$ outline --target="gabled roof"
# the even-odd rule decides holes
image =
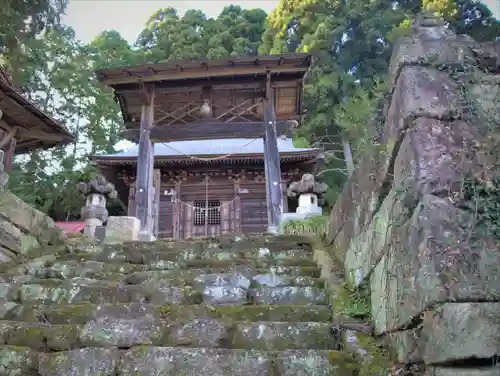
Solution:
[[[196,158],[207,158],[219,156],[227,156],[227,158],[220,159],[211,162],[236,161],[252,160],[253,162],[263,161],[264,154],[263,139],[211,139],[207,140],[180,141],[160,143],[155,143],[154,150],[155,160],[155,164],[167,164],[187,163],[204,163]],[[278,147],[280,154],[281,160],[305,160],[313,158],[320,152],[320,149],[306,148],[295,148],[291,138],[285,138],[283,139],[278,139]],[[138,145],[121,153],[92,156],[98,165],[112,165],[135,164],[138,153]]]
[[[0,69],[0,108],[2,111],[2,117],[0,120],[0,129],[7,131],[13,128],[17,128],[16,136],[16,154],[24,153],[32,150],[41,148],[46,149],[61,144],[66,144],[74,141],[74,136],[62,125],[58,123],[51,117],[38,108],[18,91],[14,87],[13,83],[5,72]]]
[[[301,77],[308,71],[312,60],[312,56],[304,53],[287,54],[258,56],[235,56],[219,59],[204,59],[182,60],[153,64],[144,64],[124,67],[101,69],[95,70],[98,80],[109,86],[114,87],[134,83],[161,82],[168,81],[191,80],[240,76],[249,76],[264,74],[268,71],[281,74],[294,73]],[[169,86],[175,87],[175,84],[169,83]]]

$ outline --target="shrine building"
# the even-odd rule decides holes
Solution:
[[[300,180],[303,173],[311,171],[320,150],[294,148],[291,138],[302,117],[303,82],[313,60],[309,54],[294,54],[251,57],[235,57],[219,60],[202,60],[154,64],[98,70],[96,74],[100,81],[114,90],[115,97],[120,106],[124,123],[123,137],[138,144],[135,148],[118,154],[94,156],[94,161],[105,177],[115,185],[122,202],[128,203],[128,214],[139,218],[143,236],[184,238],[230,232],[246,232],[277,231],[282,213],[290,209],[284,192],[289,181]]]
[[[155,155],[153,181],[154,192],[153,201],[154,235],[158,238],[172,237],[185,238],[232,232],[254,233],[267,231],[268,216],[264,166],[263,139],[211,139],[206,140],[179,141],[164,143],[155,143],[154,148]],[[135,216],[135,187],[138,147],[120,153],[93,157],[95,162],[105,177],[114,184],[122,201],[128,204],[128,216]],[[294,148],[291,138],[278,138],[281,167],[281,189],[284,193],[290,182],[300,180],[302,174],[311,171],[316,160],[317,149]],[[288,198],[283,194],[283,212],[294,211],[297,205],[297,200]]]

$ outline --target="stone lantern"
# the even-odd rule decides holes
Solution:
[[[100,176],[87,182],[78,183],[77,189],[86,197],[86,204],[81,211],[81,216],[85,223],[84,234],[88,236],[95,236],[95,231],[98,226],[102,226],[108,219],[108,212],[106,209],[106,200],[109,198],[117,198],[117,193],[113,184],[108,182],[101,174]]]
[[[329,187],[324,183],[316,182],[314,175],[310,174],[304,174],[300,181],[291,183],[287,190],[287,197],[298,197],[298,201],[299,201],[295,217],[303,218],[314,215],[322,215],[321,205],[325,202],[323,197]]]

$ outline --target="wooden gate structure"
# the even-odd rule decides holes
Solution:
[[[124,119],[124,134],[127,139],[138,143],[138,150],[133,213],[141,222],[141,232],[152,234],[159,215],[155,214],[164,203],[154,193],[154,143],[189,140],[237,138],[264,138],[265,186],[267,202],[268,230],[276,232],[283,209],[283,191],[281,181],[280,156],[278,149],[278,135],[289,135],[300,119],[301,113],[303,80],[311,64],[312,57],[307,54],[294,54],[251,57],[233,57],[221,60],[200,60],[184,62],[174,62],[97,70],[96,75],[101,82],[113,89]],[[195,203],[191,215],[197,214]]]

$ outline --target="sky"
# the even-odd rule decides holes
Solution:
[[[121,35],[131,43],[135,42],[136,38],[144,26],[147,20],[156,10],[170,6],[177,9],[181,15],[188,9],[200,9],[210,17],[217,17],[224,7],[230,4],[239,5],[243,8],[262,8],[268,13],[278,5],[279,0],[194,0],[70,0],[67,14],[63,20],[75,30],[77,38],[84,42],[89,42],[103,31],[113,29],[119,31]],[[483,0],[498,19],[500,16],[500,0]]]
[[[113,29],[119,31],[122,36],[130,42],[134,42],[150,16],[156,11],[161,8],[173,7],[182,15],[188,9],[200,9],[209,17],[217,17],[225,6],[232,4],[241,6],[243,8],[260,8],[269,13],[278,5],[279,0],[207,0],[203,1],[185,0],[81,0],[70,0],[66,15],[62,20],[74,29],[77,38],[84,42],[89,42],[103,31]]]

